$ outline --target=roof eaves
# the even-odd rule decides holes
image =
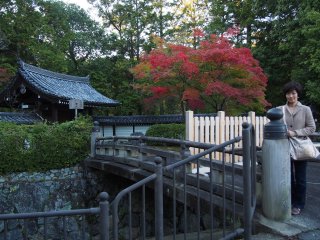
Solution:
[[[75,81],[74,79],[77,78],[74,76],[56,73],[27,64],[21,61],[20,60],[20,64],[21,68],[19,68],[19,72],[25,80],[29,88],[31,88],[36,94],[41,95],[41,94],[45,95],[47,99],[54,102],[64,101],[68,101],[73,98],[71,98],[59,95],[56,94],[49,90],[43,88],[38,85],[37,81],[34,80],[32,76],[30,76],[28,68],[33,68],[33,72],[38,73],[36,74],[41,74],[41,72],[49,73],[51,75],[47,77],[51,77],[60,76],[66,77],[63,79],[69,81],[71,76],[72,80],[71,81]],[[116,106],[120,104],[118,101],[114,100],[102,95],[103,97],[107,99],[105,102],[89,101],[84,100],[84,105],[89,106],[87,105],[102,106]],[[81,84],[85,84],[87,85],[95,91],[98,92],[90,85],[88,77],[77,77],[83,80],[79,81],[76,81]]]
[[[90,84],[90,81],[89,76],[83,77],[76,76],[59,73],[48,70],[38,67],[28,64],[20,60],[19,63],[19,70],[24,70],[22,71],[30,72],[43,75],[44,76],[61,79],[65,80],[70,81],[80,82]]]

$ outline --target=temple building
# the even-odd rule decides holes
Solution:
[[[57,121],[61,122],[74,119],[76,114],[80,113],[92,115],[93,108],[98,107],[114,107],[120,104],[118,101],[109,98],[96,91],[91,85],[88,77],[81,77],[63,74],[44,69],[19,61],[19,67],[16,75],[0,94],[0,107],[7,107],[19,109],[25,112],[30,112],[35,113],[44,119],[53,122]]]

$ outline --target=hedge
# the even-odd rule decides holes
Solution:
[[[52,169],[57,169],[71,166],[85,159],[90,150],[90,133],[93,125],[91,118],[85,117],[80,117],[76,120],[59,124],[57,123],[53,124],[43,123],[32,125],[17,125],[13,123],[0,122],[0,174],[16,172],[46,171]]]
[[[183,124],[154,124],[156,125],[152,125],[148,130],[147,129],[146,136],[157,137],[169,138],[178,139],[185,139],[185,125]]]

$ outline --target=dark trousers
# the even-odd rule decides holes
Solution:
[[[307,161],[293,161],[292,159],[291,164],[291,186],[292,202],[292,206],[295,207],[302,209],[304,208],[306,199],[306,179]]]

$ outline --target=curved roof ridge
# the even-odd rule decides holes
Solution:
[[[46,76],[55,78],[63,80],[79,82],[90,84],[88,76],[84,77],[82,77],[70,75],[55,72],[38,67],[28,64],[20,60],[19,63],[19,70],[31,72],[39,74]]]
[[[103,105],[114,106],[119,104],[119,102],[105,96],[92,87],[89,81],[89,77],[79,77],[58,73],[37,67],[26,63],[22,61],[19,61],[19,68],[18,73],[27,84],[29,88],[48,97],[61,101],[66,101],[70,99],[76,99],[83,100],[85,105],[96,105],[94,106]]]

